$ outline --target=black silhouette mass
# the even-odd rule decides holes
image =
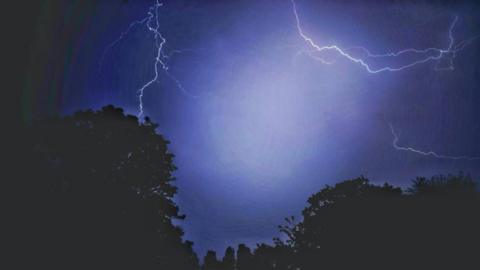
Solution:
[[[252,249],[242,243],[236,249],[229,247],[218,257],[215,251],[208,251],[201,266],[197,256],[192,249],[193,242],[182,240],[183,230],[173,222],[184,218],[172,198],[177,192],[172,174],[175,169],[174,156],[167,148],[169,142],[154,131],[157,126],[147,118],[141,124],[135,116],[125,115],[122,109],[107,105],[98,111],[81,111],[69,116],[36,123],[29,127],[23,146],[24,170],[21,174],[28,187],[29,208],[24,214],[31,223],[25,237],[25,254],[31,267],[55,269],[202,269],[208,270],[293,269],[466,269],[479,264],[477,257],[480,240],[480,194],[474,181],[467,175],[462,174],[416,179],[407,191],[390,185],[375,185],[362,177],[327,186],[307,199],[307,205],[298,221],[292,216],[278,229],[286,237],[274,239],[274,244],[258,244]]]

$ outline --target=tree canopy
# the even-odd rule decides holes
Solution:
[[[141,124],[136,117],[124,114],[122,109],[107,106],[98,111],[81,111],[69,116],[38,123],[29,128],[24,155],[25,170],[22,174],[27,182],[29,189],[33,191],[29,216],[36,221],[32,229],[32,253],[37,258],[36,265],[53,268],[72,269],[78,268],[85,269],[197,269],[198,261],[192,250],[192,242],[182,242],[183,231],[171,222],[175,219],[183,219],[176,204],[172,200],[177,191],[172,173],[176,168],[173,162],[174,155],[167,150],[168,141],[156,132],[157,126],[147,118]]]
[[[480,265],[476,258],[480,239],[480,195],[473,180],[467,175],[461,173],[457,175],[435,176],[429,179],[420,177],[414,180],[411,187],[404,191],[388,184],[380,185],[371,184],[368,179],[362,177],[341,182],[333,186],[327,186],[309,198],[300,221],[296,221],[294,217],[286,218],[286,224],[279,226],[281,232],[287,236],[285,240],[276,239],[274,247],[264,244],[258,245],[251,260],[253,264],[249,269],[437,269],[477,269]]]
[[[17,268],[78,269],[200,269],[199,262],[192,248],[192,242],[182,240],[183,232],[173,221],[185,219],[173,199],[176,193],[174,155],[168,151],[168,141],[155,131],[158,126],[147,118],[141,123],[135,116],[125,115],[123,109],[107,106],[97,111],[81,111],[69,116],[36,123],[25,130],[19,150],[23,162],[16,178],[22,185],[10,190],[25,206],[21,212],[22,221],[18,228],[21,233],[20,249],[27,266]],[[260,243],[254,248],[241,244],[235,249],[228,246],[222,258],[217,258],[216,251],[209,251],[204,258],[202,270],[345,269],[480,269],[478,255],[480,240],[480,193],[475,181],[468,175],[461,174],[416,178],[408,189],[402,189],[388,184],[376,185],[363,176],[328,186],[308,197],[306,206],[299,217],[289,216],[279,228],[285,238],[273,238],[273,244]]]

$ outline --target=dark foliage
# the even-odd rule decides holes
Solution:
[[[221,262],[217,260],[216,253],[217,252],[213,251],[209,250],[204,258],[204,264],[203,262],[202,270],[218,270],[222,269],[222,264]]]
[[[245,270],[252,269],[253,267],[253,255],[250,249],[250,248],[243,244],[238,245],[237,256],[236,270]]]
[[[193,242],[182,241],[183,231],[172,223],[174,219],[184,219],[172,199],[175,194],[173,155],[167,149],[168,141],[154,131],[158,127],[147,118],[141,125],[135,116],[125,116],[121,109],[108,106],[99,111],[82,111],[71,116],[34,124],[25,131],[17,152],[21,154],[22,162],[16,178],[9,180],[18,183],[7,190],[20,201],[23,207],[20,213],[16,248],[21,251],[16,269],[199,269],[198,260],[192,249]],[[203,270],[354,269],[480,269],[480,193],[474,181],[467,175],[461,174],[416,179],[406,191],[388,184],[375,185],[362,177],[327,186],[310,197],[300,219],[289,217],[279,229],[285,236],[284,240],[274,239],[274,245],[260,244],[253,250],[241,243],[236,251],[231,247],[226,248],[223,259],[218,260],[215,251],[209,251],[204,258]]]
[[[224,270],[234,270],[235,268],[235,250],[231,247],[227,247],[225,254],[222,261],[222,265]]]
[[[338,183],[334,186],[328,186],[308,199],[308,206],[302,211],[302,221],[296,222],[294,217],[287,218],[285,225],[280,226],[280,230],[287,236],[286,242],[275,238],[275,246],[258,245],[251,257],[245,256],[237,261],[237,269],[243,269],[241,265],[249,265],[249,269],[441,269],[480,269],[478,255],[480,244],[480,194],[476,189],[474,181],[468,176],[460,175],[436,176],[430,179],[417,178],[407,192],[387,184],[380,186],[371,184],[363,177]]]
[[[177,190],[173,184],[173,155],[167,151],[168,141],[155,132],[157,125],[147,119],[141,125],[135,116],[125,116],[121,109],[108,106],[99,111],[82,111],[68,117],[56,119],[34,125],[27,130],[28,136],[24,141],[22,178],[24,189],[17,190],[19,196],[24,196],[29,204],[25,213],[26,222],[23,251],[28,254],[28,262],[40,269],[198,269],[198,260],[192,249],[192,242],[182,242],[183,231],[172,223],[173,219],[183,219],[172,199]]]

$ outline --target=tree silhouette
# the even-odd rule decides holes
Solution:
[[[32,256],[31,261],[37,268],[82,269],[198,269],[198,260],[192,249],[193,242],[182,242],[183,231],[171,222],[175,219],[184,219],[172,199],[177,190],[173,183],[172,172],[176,169],[173,163],[173,155],[167,149],[168,141],[154,131],[158,127],[147,118],[141,124],[135,116],[124,115],[123,110],[112,106],[107,106],[98,111],[91,110],[78,112],[73,115],[36,124],[30,127],[28,139],[25,143],[23,180],[28,183],[31,206],[27,215],[35,222],[30,229],[28,245]]]
[[[202,270],[219,270],[223,269],[222,266],[221,262],[217,260],[216,253],[215,251],[209,250],[204,258],[204,263],[202,267]]]
[[[456,176],[435,176],[428,180],[424,178],[417,178],[407,193],[387,184],[380,186],[373,185],[363,177],[338,183],[334,187],[328,186],[308,199],[308,205],[302,212],[303,220],[297,223],[291,218],[287,219],[287,224],[280,227],[288,238],[283,245],[291,249],[294,268],[307,269],[318,269],[322,267],[329,269],[471,269],[480,263],[473,258],[480,242],[480,200],[473,181],[467,176],[460,174]]]
[[[17,245],[23,253],[17,266],[21,269],[41,268],[58,269],[199,269],[198,259],[192,248],[192,242],[182,240],[183,232],[173,221],[184,219],[173,199],[176,193],[173,158],[167,147],[169,142],[155,131],[157,126],[147,118],[141,124],[135,116],[125,115],[121,109],[109,105],[98,111],[82,111],[70,116],[37,123],[25,130],[18,151],[24,160],[15,181],[22,184],[8,190],[22,201],[21,221]],[[274,238],[274,245],[260,244],[253,250],[243,244],[238,245],[236,257],[234,248],[228,247],[222,260],[218,260],[214,251],[207,251],[202,270],[343,269],[480,269],[478,254],[480,239],[480,193],[471,176],[461,174],[416,178],[406,191],[388,184],[374,186],[364,176],[326,187],[309,197],[300,218],[290,217],[278,229],[286,235],[284,240]]]
[[[222,262],[222,269],[227,270],[234,270],[235,268],[235,250],[231,247],[230,246],[226,248],[224,256]]]
[[[476,186],[475,182],[473,180],[469,175],[465,175],[461,172],[457,175],[438,175],[434,176],[429,179],[422,177],[417,177],[413,182],[412,186],[408,188],[408,192],[418,197],[425,196],[450,197],[471,197],[477,195]]]
[[[253,269],[253,255],[249,247],[248,248],[245,244],[241,244],[238,246],[237,253],[237,258],[236,269],[239,270],[246,270]]]
[[[333,186],[327,186],[309,198],[307,207],[302,211],[302,217],[299,222],[294,216],[285,219],[286,223],[278,228],[285,234],[286,239],[274,238],[274,245],[260,244],[252,251],[244,244],[238,245],[236,267],[232,269],[232,262],[226,269],[226,264],[222,263],[222,268],[207,268],[212,269],[263,270],[312,269],[476,269],[480,267],[476,254],[480,240],[480,196],[475,183],[470,176],[461,173],[457,175],[435,176],[428,179],[420,177],[415,179],[410,187],[405,190],[387,184],[381,185],[371,184],[368,179],[362,177],[337,183]],[[229,247],[225,254],[232,254],[234,250]],[[216,260],[211,259],[210,265],[218,265]]]

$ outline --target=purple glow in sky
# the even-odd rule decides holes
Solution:
[[[308,196],[328,184],[363,175],[375,182],[388,181],[397,185],[408,185],[414,176],[464,171],[478,178],[480,174],[480,161],[468,158],[454,159],[437,157],[480,157],[480,115],[480,65],[471,59],[479,59],[480,7],[472,1],[456,3],[441,2],[343,1],[286,0],[206,1],[187,0],[158,2],[154,1],[99,1],[86,16],[88,23],[63,46],[74,49],[67,69],[60,67],[65,78],[58,91],[62,93],[59,110],[63,113],[111,104],[123,107],[130,114],[147,115],[160,125],[158,131],[171,141],[171,150],[176,156],[179,192],[176,199],[187,219],[181,223],[187,238],[195,242],[195,248],[201,255],[208,249],[223,251],[226,246],[244,243],[268,242],[279,234],[277,228],[285,217],[299,214]],[[414,151],[435,151],[435,155],[424,155]]]

